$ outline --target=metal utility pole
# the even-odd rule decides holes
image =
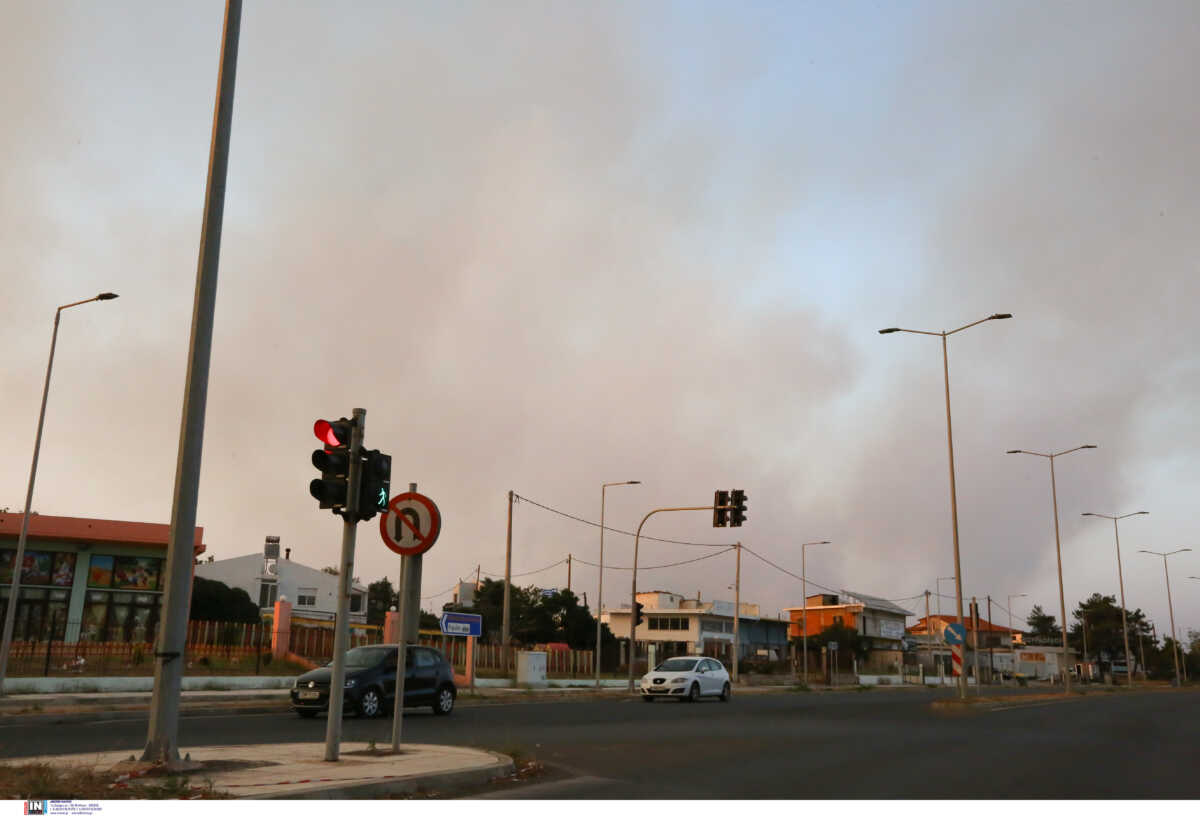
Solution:
[[[987,620],[989,625],[988,629],[989,633],[987,638],[989,655],[989,684],[994,683],[994,654],[991,633],[993,629],[992,622],[992,614],[990,593],[987,597],[988,609],[988,613]]]
[[[339,568],[339,588],[336,614],[324,761],[335,761],[339,759],[344,699],[345,656],[350,640],[349,612],[352,590],[357,521],[356,509],[359,505],[359,493],[362,469],[360,460],[365,427],[365,409],[354,408],[349,457],[350,463],[347,482],[347,494]]]
[[[948,367],[947,337],[951,335],[989,320],[1008,319],[1013,316],[1008,313],[997,313],[954,330],[937,332],[890,328],[879,330],[879,334],[888,334],[896,332],[906,332],[941,337],[943,354],[944,384],[948,445],[951,507],[956,594],[957,622],[963,624],[963,602],[956,489],[954,461]],[[959,678],[959,697],[966,698],[966,678],[964,673]]]
[[[514,493],[510,489],[508,496],[506,547],[504,589],[502,613],[502,655],[504,676],[508,675],[511,658],[510,635],[511,572],[512,536],[512,520]]]
[[[979,659],[980,645],[979,641],[980,623],[978,609],[977,598],[973,596],[971,600],[971,612],[973,620],[974,638],[973,637],[974,665],[974,669],[977,691],[977,695],[981,694],[981,680],[979,664]]]
[[[1064,694],[1070,694],[1070,672],[1067,665],[1069,661],[1069,649],[1067,639],[1067,633],[1068,627],[1065,604],[1065,595],[1063,587],[1061,548],[1056,489],[1054,462],[1055,458],[1080,450],[1095,449],[1097,445],[1088,444],[1057,453],[1041,453],[1017,449],[1006,451],[1007,454],[1024,454],[1038,456],[1049,459],[1052,490],[1052,502],[1053,506],[1058,577],[1060,596],[1060,605],[1062,640],[1062,668],[1064,683]]]
[[[196,511],[200,473],[223,214],[240,28],[241,0],[227,0],[201,237],[187,371],[167,555],[163,613],[156,640],[154,690],[151,702],[147,742],[141,760],[164,763],[169,767],[179,765],[178,738],[179,705],[194,554]]]
[[[597,598],[595,662],[594,670],[596,688],[600,687],[601,656],[602,640],[602,623],[601,619],[603,598],[604,554],[605,508],[606,490],[607,486],[630,485],[642,484],[637,479],[602,484],[602,496],[600,522],[599,582]]]
[[[106,292],[88,299],[59,306],[56,310],[49,357],[44,384],[42,399],[35,439],[35,443],[21,527],[13,563],[14,565],[7,608],[4,619],[2,641],[0,645],[0,697],[4,695],[3,687],[7,672],[7,663],[13,637],[13,631],[20,587],[20,579],[31,517],[31,506],[38,463],[51,375],[61,314],[64,309],[95,301],[116,299],[116,294]]]
[[[926,613],[925,620],[927,650],[930,661],[931,671],[934,667],[932,629],[930,619],[930,591],[925,589],[925,609]]]
[[[1138,511],[1133,513],[1117,516],[1110,516],[1094,513],[1082,513],[1083,516],[1091,516],[1110,519],[1113,521],[1116,546],[1121,606],[1124,646],[1126,659],[1127,682],[1131,688],[1133,684],[1133,666],[1128,635],[1128,629],[1123,582],[1123,576],[1119,541],[1118,520],[1139,515],[1148,515],[1148,511]]]
[[[1183,552],[1189,552],[1192,548],[1184,548],[1168,553],[1161,553],[1144,550],[1138,552],[1162,556],[1163,560],[1164,570],[1170,618],[1172,645],[1172,650],[1177,686],[1181,685],[1181,679],[1179,655],[1179,645],[1177,637],[1173,612],[1173,606],[1170,588],[1169,573],[1167,562],[1169,556]]]
[[[1087,637],[1087,614],[1085,611],[1082,615],[1082,621],[1081,628],[1083,648],[1083,664],[1084,668],[1087,672],[1087,678],[1081,677],[1081,683],[1090,678],[1090,662],[1088,658]]]
[[[736,546],[735,591],[735,605],[733,625],[733,665],[732,680],[735,685],[739,682],[740,643],[739,636],[740,602],[740,568],[741,542],[739,541]]]
[[[572,554],[569,553],[567,560],[567,589],[569,593],[571,591],[572,571]]]

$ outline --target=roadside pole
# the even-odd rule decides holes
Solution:
[[[993,630],[992,621],[992,614],[990,593],[987,597],[988,607],[988,614],[987,619],[989,623],[988,649],[989,651],[989,685],[994,684],[994,675],[995,671],[994,662],[994,653],[992,645],[991,631]]]
[[[401,555],[401,565],[399,581],[397,628],[397,668],[393,710],[393,720],[391,749],[393,753],[399,752],[402,738],[403,707],[407,661],[407,615],[408,603],[406,587],[406,574],[409,563],[409,557]]]
[[[571,591],[572,581],[572,554],[569,552],[567,560],[567,589],[569,593]]]
[[[734,685],[739,682],[740,643],[739,634],[740,604],[740,564],[741,544],[740,540],[736,545],[735,595],[735,605],[733,627],[733,667],[732,678]]]
[[[508,497],[506,547],[504,589],[502,613],[502,646],[503,676],[508,677],[511,656],[510,639],[510,615],[511,581],[512,529],[512,519],[514,496],[514,492],[509,490]]]
[[[339,587],[337,604],[325,747],[325,761],[339,761],[344,702],[345,656],[350,639],[349,612],[352,588],[360,487],[362,468],[360,458],[365,429],[365,409],[355,408],[353,412],[348,474],[339,573]]]
[[[163,618],[156,641],[153,695],[151,701],[147,740],[141,760],[164,763],[170,768],[179,764],[178,741],[179,709],[192,581],[197,508],[223,217],[242,5],[241,0],[227,0],[199,255],[189,351],[172,506],[163,600]],[[14,575],[20,574],[20,563],[14,565]],[[28,524],[28,512],[22,522]]]
[[[933,645],[932,636],[932,630],[930,618],[930,591],[925,589],[925,608],[926,614],[925,618],[926,630],[926,640],[928,655],[930,659],[931,669],[934,667]]]
[[[981,695],[981,682],[979,662],[979,620],[977,598],[973,596],[971,600],[971,608],[973,620],[974,636],[973,640],[974,662],[974,670],[977,695]]]

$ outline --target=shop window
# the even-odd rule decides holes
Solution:
[[[132,556],[119,556],[115,558],[112,576],[112,587],[119,589],[125,589],[137,591],[157,591],[159,587],[159,575],[162,559]]]

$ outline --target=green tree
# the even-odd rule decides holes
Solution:
[[[843,656],[850,655],[864,657],[870,649],[868,641],[860,636],[856,628],[847,626],[843,623],[834,623],[815,635],[808,637],[810,651],[814,648],[814,644],[818,651],[821,646],[827,647],[832,642],[836,642],[838,646],[838,651],[843,653]]]
[[[1084,625],[1086,620],[1086,645],[1089,658],[1096,659],[1106,652],[1109,661],[1124,661],[1124,639],[1122,631],[1122,618],[1120,606],[1116,602],[1116,597],[1094,592],[1088,599],[1080,603],[1072,615],[1075,620],[1068,633],[1068,644],[1082,652],[1084,645]],[[1143,610],[1127,610],[1125,616],[1129,626],[1130,651],[1137,658],[1137,634],[1143,628],[1145,621]]]
[[[518,643],[527,644],[554,642],[567,642],[572,649],[594,649],[596,636],[596,619],[586,606],[582,606],[574,593],[565,590],[543,597],[541,589],[535,586],[521,587],[513,586],[510,604],[510,625],[512,638]],[[476,594],[476,605],[474,609],[465,609],[482,615],[485,640],[499,644],[501,638],[504,582],[485,578]],[[605,625],[601,631],[607,649],[617,641]]]
[[[238,588],[231,588],[222,582],[194,576],[190,610],[190,619],[244,623],[258,623],[261,619],[261,611],[245,590]]]
[[[368,585],[367,612],[367,624],[380,627],[384,624],[387,611],[393,606],[398,606],[398,594],[388,578],[384,577]]]
[[[1040,605],[1034,605],[1025,621],[1033,636],[1046,638],[1055,637],[1060,637],[1062,630],[1057,624],[1055,616],[1045,613]]]

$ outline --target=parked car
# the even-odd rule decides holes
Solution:
[[[345,653],[344,711],[353,711],[364,717],[376,717],[392,709],[395,697],[396,674],[398,650],[396,645],[378,645],[353,648]],[[453,709],[456,697],[453,669],[443,655],[435,649],[410,645],[407,652],[404,695],[405,707],[430,706],[437,715],[449,715]],[[332,663],[308,672],[295,679],[290,695],[292,707],[300,717],[311,717],[328,710]]]
[[[713,658],[695,657],[674,657],[665,661],[642,677],[640,687],[643,702],[653,702],[656,698],[664,697],[695,702],[705,696],[717,697],[723,702],[728,702],[731,696],[730,676],[721,662]]]

